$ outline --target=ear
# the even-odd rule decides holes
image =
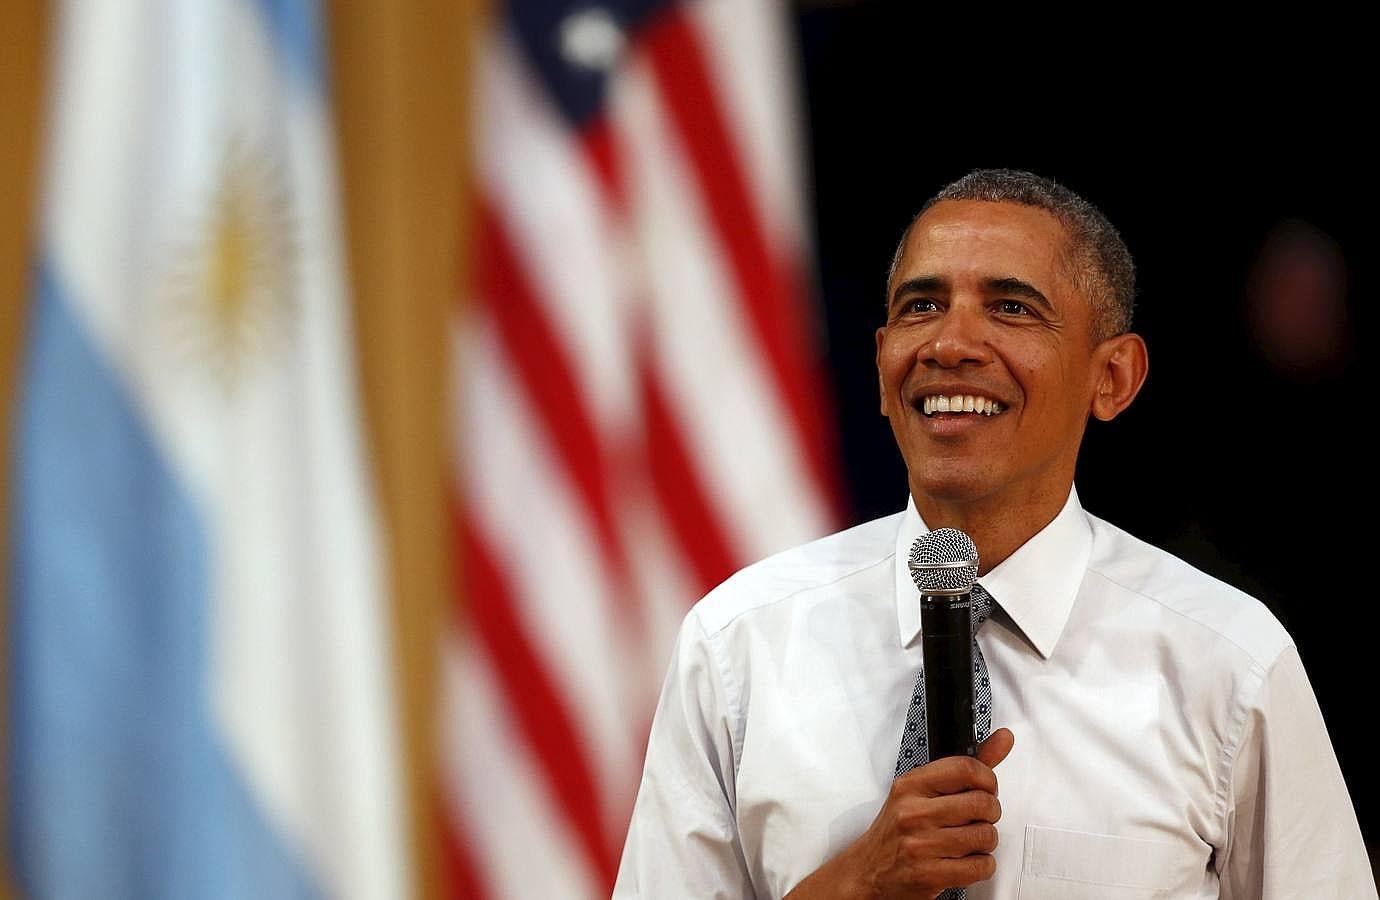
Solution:
[[[1110,421],[1127,408],[1138,394],[1148,374],[1148,353],[1145,343],[1139,335],[1128,333],[1110,338],[1098,345],[1094,352],[1096,382],[1091,411],[1096,418],[1102,421]]]
[[[885,386],[882,379],[881,364],[882,349],[886,334],[886,326],[878,328],[875,333],[876,351],[875,361],[876,365],[880,400],[880,411],[883,417],[888,417]]]

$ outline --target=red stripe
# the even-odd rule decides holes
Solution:
[[[626,196],[621,162],[614,131],[607,115],[599,115],[586,124],[578,134],[583,150],[611,208],[620,214],[626,211]]]
[[[837,505],[838,497],[824,382],[805,352],[811,337],[800,325],[807,310],[802,281],[769,247],[765,229],[747,186],[747,180],[728,131],[698,33],[683,8],[675,6],[650,22],[638,38],[644,42],[654,75],[681,142],[689,156],[704,200],[703,206],[726,251],[748,321],[765,354],[821,493]]]
[[[489,900],[490,895],[479,874],[480,868],[473,854],[471,840],[463,832],[463,825],[450,815],[448,810],[441,809],[436,817],[441,831],[441,881],[439,894],[447,900]]]
[[[687,558],[696,577],[699,595],[706,593],[734,571],[739,563],[730,549],[722,527],[706,499],[707,493],[685,449],[685,443],[659,377],[650,359],[650,348],[644,343],[639,358],[638,373],[643,405],[651,481],[667,523],[679,547]]]
[[[527,637],[525,624],[515,610],[514,594],[467,512],[460,512],[456,526],[463,569],[462,586],[468,620],[487,653],[503,692],[507,707],[537,761],[552,794],[598,878],[602,893],[610,894],[616,876],[618,856],[602,827],[596,779],[563,698],[545,668],[544,662]],[[541,865],[543,861],[534,859],[532,865]]]
[[[616,585],[616,601],[623,613],[635,622],[638,615],[629,593],[630,574],[614,514],[608,464],[612,456],[602,444],[591,413],[586,408],[567,349],[558,340],[517,255],[501,218],[482,195],[476,205],[476,273],[479,299],[493,315],[504,350],[509,357],[575,490],[593,522],[600,550]]]

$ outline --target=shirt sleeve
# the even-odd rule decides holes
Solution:
[[[1228,788],[1227,842],[1219,862],[1221,896],[1230,900],[1276,900],[1299,897],[1377,898],[1376,886],[1353,807],[1314,694],[1295,647],[1287,648],[1263,677],[1254,702],[1248,704]]]
[[[616,900],[636,898],[741,898],[754,896],[734,816],[735,760],[732,735],[736,713],[735,702],[726,689],[727,675],[718,667],[714,647],[693,610],[683,623],[653,721],[643,773],[613,895]]]

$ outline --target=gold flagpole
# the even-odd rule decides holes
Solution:
[[[48,5],[40,0],[8,0],[0,6],[0,110],[0,220],[0,445],[3,449],[3,464],[0,468],[0,563],[0,723],[0,735],[8,735],[8,636],[6,626],[11,582],[9,564],[11,510],[9,477],[12,468],[13,422],[31,260],[36,208],[42,98],[44,93]],[[8,845],[8,739],[0,742],[0,848],[0,900],[8,900],[15,895],[9,871],[10,849]]]
[[[328,5],[335,115],[343,176],[349,266],[369,441],[388,540],[397,680],[403,717],[412,836],[421,897],[443,897],[436,752],[437,643],[454,603],[452,538],[447,507],[451,480],[446,395],[449,326],[459,298],[465,229],[467,123],[473,40],[485,11],[480,3],[437,0],[381,4],[333,0]]]

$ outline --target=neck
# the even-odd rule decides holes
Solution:
[[[1066,504],[1072,486],[1071,482],[1061,494],[1058,490],[1021,498],[1003,497],[954,499],[922,494],[912,486],[912,496],[919,514],[930,529],[952,527],[962,531],[972,538],[979,551],[979,576],[984,575],[1007,558],[1054,519]]]

